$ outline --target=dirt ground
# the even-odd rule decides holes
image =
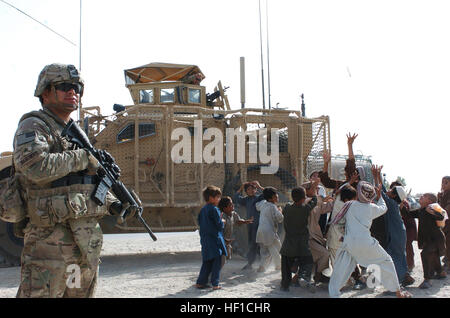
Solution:
[[[197,278],[201,264],[200,242],[198,232],[188,232],[184,233],[157,233],[158,241],[154,242],[149,238],[148,234],[125,234],[105,235],[101,260],[99,280],[96,297],[101,298],[117,297],[126,298],[245,298],[328,298],[327,286],[318,286],[316,292],[312,293],[300,287],[291,287],[289,292],[282,292],[279,288],[281,273],[272,267],[266,273],[259,273],[255,271],[241,270],[246,263],[245,259],[237,255],[227,262],[222,270],[220,279],[222,290],[212,291],[211,289],[199,290],[193,287]],[[414,241],[416,266],[412,275],[417,281],[406,289],[418,298],[445,298],[450,297],[449,278],[442,280],[433,280],[432,288],[424,290],[417,288],[422,281],[422,271],[419,251]],[[0,269],[0,298],[8,298],[15,297],[20,277],[20,267]],[[352,298],[391,298],[395,296],[386,294],[384,289],[381,285],[373,289],[367,289],[360,291],[356,291],[346,288],[343,293],[343,297]]]

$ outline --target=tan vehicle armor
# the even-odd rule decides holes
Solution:
[[[224,88],[219,80],[213,92],[207,95],[205,87],[199,84],[205,77],[198,66],[164,63],[152,63],[124,71],[126,85],[132,97],[133,105],[114,105],[115,114],[102,115],[99,106],[84,107],[80,109],[80,125],[85,131],[93,145],[98,149],[104,149],[114,157],[121,170],[121,181],[137,193],[142,201],[144,209],[142,216],[155,232],[184,231],[198,230],[197,215],[203,204],[202,191],[208,184],[220,187],[224,195],[233,195],[243,182],[258,180],[262,186],[273,186],[280,191],[280,204],[284,205],[290,198],[290,189],[307,181],[311,172],[323,169],[322,151],[330,148],[330,130],[328,117],[306,118],[300,110],[247,108],[231,109]],[[144,232],[142,225],[134,218],[122,224],[118,224],[113,217],[106,216],[100,222],[103,233]],[[235,253],[246,255],[246,227],[238,227],[235,232]],[[20,245],[7,251],[0,251],[2,255],[17,256]],[[8,232],[8,224],[0,225],[0,232]],[[245,218],[245,210],[236,211]]]

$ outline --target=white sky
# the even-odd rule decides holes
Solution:
[[[269,15],[270,68],[272,105],[300,110],[300,95],[304,92],[307,117],[330,116],[332,154],[347,154],[346,132],[359,133],[354,145],[355,153],[371,155],[374,164],[383,164],[389,182],[402,175],[414,193],[439,191],[442,176],[449,175],[450,71],[450,2],[443,0],[353,0],[312,0],[308,1],[268,0]],[[101,106],[103,114],[110,114],[114,103],[129,105],[132,101],[124,82],[123,70],[152,62],[162,62],[198,65],[207,77],[202,83],[210,93],[219,80],[230,88],[227,93],[233,109],[240,108],[239,57],[244,56],[246,60],[246,107],[262,107],[258,0],[192,0],[114,1],[83,1],[81,72],[86,84],[83,106]],[[0,151],[12,150],[12,138],[22,113],[40,108],[39,100],[33,96],[39,72],[47,64],[58,62],[79,65],[79,48],[72,45],[16,10],[0,2],[0,105],[2,105]],[[79,0],[5,0],[78,44],[79,40]],[[265,20],[266,0],[261,0],[262,13]],[[266,47],[263,43],[264,59],[266,64]],[[263,69],[267,77],[267,64]]]

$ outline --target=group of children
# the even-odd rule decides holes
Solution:
[[[414,218],[418,219],[417,241],[421,254],[424,278],[419,288],[430,288],[432,279],[445,278],[448,268],[450,244],[450,227],[446,212],[450,210],[450,176],[442,179],[442,191],[437,195],[426,193],[419,199],[420,209],[411,211],[406,198],[406,193],[401,184],[393,182],[388,191],[383,185],[381,175],[382,167],[372,166],[373,185],[366,181],[364,169],[356,167],[352,149],[352,145],[357,135],[348,135],[349,156],[347,160],[345,181],[333,180],[328,175],[328,167],[331,157],[325,152],[323,170],[312,173],[309,182],[291,190],[292,202],[281,208],[277,205],[279,197],[276,189],[272,187],[262,188],[258,181],[244,183],[232,198],[227,196],[221,197],[220,189],[210,185],[203,192],[206,203],[198,215],[203,261],[196,287],[207,288],[208,275],[211,275],[212,289],[219,289],[219,276],[226,259],[231,257],[233,225],[248,224],[248,262],[244,269],[250,269],[259,254],[261,259],[257,272],[264,272],[272,262],[281,273],[281,290],[288,291],[291,285],[306,287],[314,293],[317,283],[328,283],[330,297],[338,297],[343,286],[352,281],[354,289],[366,288],[364,270],[377,266],[380,283],[391,292],[402,298],[412,296],[403,288],[414,283],[410,273],[414,266],[411,246],[415,232],[408,229],[416,226]],[[234,210],[233,200],[247,209],[247,219],[242,219]],[[279,236],[279,227],[282,223],[284,231],[283,242]],[[324,188],[329,188],[332,196],[327,196]],[[444,265],[440,262],[444,255]],[[246,195],[240,195],[243,189]]]

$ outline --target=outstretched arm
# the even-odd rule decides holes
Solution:
[[[325,150],[323,153],[324,165],[322,171],[319,172],[320,181],[321,181],[323,185],[327,188],[334,189],[338,188],[343,182],[336,180],[330,178],[328,174],[328,169],[329,163],[331,160],[331,156],[329,151]]]
[[[349,132],[347,135],[348,154],[349,159],[354,159],[353,146],[354,141],[358,135],[359,134],[355,134],[351,135]]]
[[[381,168],[382,170],[383,166],[372,165],[371,168],[372,175],[374,180],[374,184],[376,188],[380,183],[381,185]]]
[[[372,211],[372,219],[374,219],[382,215],[387,212],[387,207],[384,200],[381,196],[381,187],[379,186],[375,188],[377,194],[376,201],[377,199],[376,205]]]
[[[353,151],[353,143],[356,138],[358,135],[357,134],[353,134],[353,136],[349,133],[347,136],[348,153],[348,157],[346,161],[346,165],[344,169],[345,173],[346,180],[350,180],[352,176],[356,171],[356,166],[355,159]]]
[[[244,188],[244,184],[241,185],[241,186],[236,192],[233,197],[233,201],[239,205],[245,206],[246,202],[245,198],[242,195],[241,197],[241,192],[242,192]]]
[[[323,153],[323,157],[324,163],[322,171],[325,173],[329,172],[328,171],[329,164],[331,160],[331,155],[329,150],[324,150]]]

